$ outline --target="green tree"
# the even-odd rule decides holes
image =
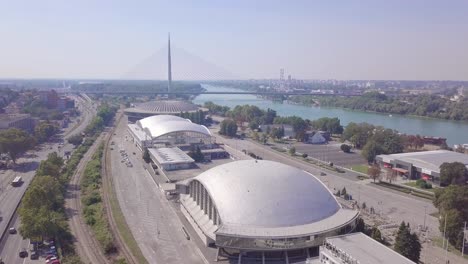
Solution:
[[[345,153],[349,153],[351,152],[351,148],[350,146],[346,144],[342,144],[340,147],[341,150]]]
[[[463,217],[461,212],[455,209],[448,209],[450,210],[446,210],[439,220],[439,230],[444,233],[444,228],[446,231],[446,236],[450,243],[455,246],[457,243],[458,237],[460,232],[462,232],[464,226],[464,222]],[[446,228],[445,229],[445,224],[446,224]]]
[[[187,154],[196,162],[203,162],[204,160],[204,156],[199,147],[200,146],[192,146],[192,148],[190,152]]]
[[[420,241],[415,233],[411,233],[408,225],[403,221],[400,225],[395,241],[394,247],[395,251],[415,262],[419,262],[421,247]]]
[[[294,156],[296,152],[296,148],[294,146],[289,149],[289,154],[293,156]]]
[[[375,184],[376,179],[380,179],[381,169],[379,165],[374,164],[374,165],[368,168],[368,174],[374,181]]]
[[[148,148],[145,148],[142,156],[143,160],[147,163],[150,163],[151,161],[150,153],[149,152]]]
[[[55,178],[58,179],[60,175],[61,170],[61,166],[57,166],[57,165],[50,162],[46,160],[45,160],[41,162],[38,169],[37,168],[36,175],[39,176],[50,176]]]
[[[4,153],[8,153],[15,164],[18,156],[34,146],[35,140],[24,131],[19,129],[13,128],[8,129],[0,131],[0,152]]]
[[[83,141],[83,136],[80,134],[76,134],[71,136],[66,140],[69,142],[69,143],[75,145],[73,146],[77,146],[80,145]]]
[[[346,195],[347,193],[347,191],[345,187],[343,187],[343,189],[341,191],[341,195]]]
[[[275,127],[273,128],[270,133],[270,136],[277,139],[280,139],[284,137],[284,127],[282,126],[277,128]]]
[[[440,167],[440,175],[441,185],[443,186],[447,186],[451,184],[455,184],[462,185],[466,183],[467,175],[468,175],[468,171],[466,167],[463,163],[459,162],[451,162],[453,163],[444,162]]]
[[[222,135],[224,135],[232,137],[236,136],[238,127],[237,126],[236,122],[230,119],[226,119],[222,121],[220,125],[220,129],[219,133]]]
[[[362,150],[362,155],[369,163],[374,161],[376,156],[384,153],[384,151],[380,145],[376,142],[373,140],[371,140],[367,142]]]
[[[374,226],[372,229],[371,236],[373,239],[381,243],[383,243],[384,242],[380,231],[377,227]]]
[[[342,134],[343,132],[343,127],[341,126],[340,121],[337,117],[333,118],[324,117],[317,120],[312,121],[311,124],[315,129],[323,131],[327,131],[331,133],[332,134]]]
[[[42,143],[43,142],[44,142],[54,135],[59,131],[59,128],[55,125],[47,121],[45,122],[40,122],[35,128],[34,134],[38,142]]]
[[[57,179],[49,176],[36,177],[29,187],[22,200],[22,202],[19,208],[19,215],[21,219],[20,233],[24,238],[47,237],[56,237],[59,233],[67,231],[66,230],[67,223],[63,211],[64,199],[62,193],[62,188]]]
[[[365,233],[366,229],[365,227],[365,223],[363,219],[360,217],[358,217],[356,221],[356,225],[355,232],[360,232]]]

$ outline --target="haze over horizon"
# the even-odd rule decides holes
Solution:
[[[279,78],[279,68],[285,68],[285,74],[300,79],[421,80],[468,80],[468,18],[465,14],[468,9],[468,1],[459,0],[449,1],[422,0],[408,1],[305,1],[235,1],[231,2],[195,1],[172,1],[168,2],[144,0],[140,1],[60,1],[56,0],[30,1],[0,1],[0,15],[4,22],[0,24],[0,34],[2,41],[0,48],[0,78],[59,78],[114,79],[124,78],[138,67],[149,78],[164,78],[165,66],[167,58],[155,56],[167,45],[167,33],[171,31],[171,43],[187,51],[185,57],[173,52],[174,62],[173,66],[174,80],[188,78],[199,79],[203,76],[232,76],[239,79]],[[155,68],[141,68],[145,64]]]

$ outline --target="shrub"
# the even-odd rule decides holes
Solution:
[[[87,206],[97,203],[101,202],[101,197],[99,193],[100,192],[94,191],[89,194],[83,197],[82,199],[82,203],[86,206]],[[88,207],[84,207],[86,208]]]
[[[351,146],[350,146],[346,144],[342,144],[340,147],[341,150],[346,153],[350,153],[351,149]]]

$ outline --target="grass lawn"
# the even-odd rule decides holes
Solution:
[[[366,174],[367,174],[368,170],[368,165],[364,164],[358,164],[360,165],[355,165],[351,166],[351,168],[352,170]]]
[[[404,185],[416,188],[421,190],[428,191],[434,193],[434,188],[428,189],[424,189],[419,186],[417,186],[415,181],[410,181],[412,182],[403,183]]]

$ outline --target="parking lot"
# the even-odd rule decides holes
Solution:
[[[345,153],[341,151],[340,147],[342,143],[338,142],[331,142],[328,144],[323,144],[319,145],[300,143],[295,143],[294,146],[296,148],[296,152],[309,154],[308,156],[318,159],[326,161],[332,162],[336,165],[344,167],[351,167],[352,165],[363,164],[368,162],[357,152]],[[277,147],[284,147],[287,145],[281,144],[277,144]]]

